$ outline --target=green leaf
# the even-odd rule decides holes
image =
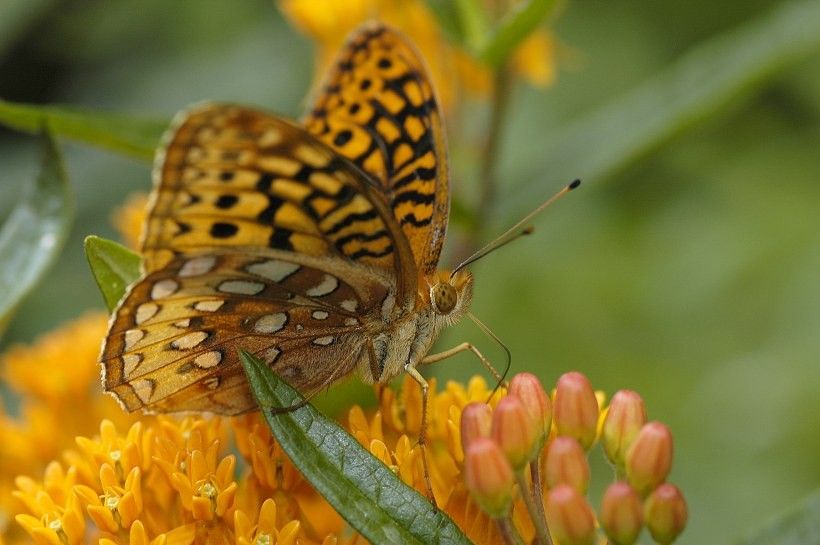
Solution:
[[[451,0],[425,0],[425,3],[433,14],[439,26],[444,32],[448,39],[455,44],[463,44],[465,39],[464,30],[457,11],[455,3]]]
[[[142,159],[151,160],[162,135],[168,124],[167,120],[142,119],[116,114],[93,112],[66,107],[19,104],[0,100],[0,124],[19,130],[30,132],[37,132],[42,124],[47,122],[55,134],[101,148],[133,156]]]
[[[4,330],[20,301],[31,291],[53,263],[61,251],[70,230],[74,215],[74,205],[72,192],[68,182],[59,149],[49,129],[45,127],[40,134],[43,155],[39,174],[35,183],[26,186],[23,196],[0,229],[0,334]]]
[[[445,513],[436,509],[423,497],[402,482],[391,470],[360,446],[358,442],[345,431],[310,405],[284,412],[276,412],[272,409],[291,406],[302,401],[301,396],[271,371],[269,367],[243,350],[240,355],[253,393],[274,436],[299,470],[348,523],[373,544],[461,544],[466,545],[471,543]]]
[[[501,21],[499,25],[478,51],[478,58],[485,63],[494,68],[501,67],[522,41],[528,37],[547,16],[551,14],[556,4],[556,0],[531,0],[517,3]]]
[[[751,536],[740,541],[738,545],[820,545],[820,490],[816,490],[796,505],[767,524]]]
[[[520,156],[533,158],[522,171],[513,173],[516,178],[528,180],[511,194],[504,204],[503,216],[512,216],[532,203],[533,195],[542,195],[545,172],[558,184],[579,177],[587,181],[597,181],[619,171],[724,108],[742,93],[761,86],[773,75],[820,49],[820,2],[803,0],[781,4],[767,15],[721,35],[693,48],[670,66],[635,89],[567,127],[557,129],[550,138],[541,141],[531,148],[519,150]]]
[[[124,294],[127,287],[139,277],[141,260],[140,256],[120,244],[94,235],[86,237],[84,242],[85,254],[94,277],[109,310],[113,310]]]

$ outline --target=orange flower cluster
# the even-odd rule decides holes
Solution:
[[[486,513],[497,521],[501,536],[507,544],[519,543],[517,527],[509,517],[514,513],[513,498],[520,495],[535,529],[535,543],[543,545],[556,542],[562,545],[592,545],[598,541],[598,526],[602,527],[609,541],[616,545],[633,545],[645,524],[655,542],[665,545],[673,542],[684,529],[687,517],[686,505],[679,488],[665,482],[672,466],[672,437],[667,427],[658,422],[647,422],[643,400],[631,390],[617,392],[608,408],[600,410],[601,402],[584,375],[573,372],[560,377],[551,400],[535,376],[525,373],[517,375],[511,382],[508,395],[500,400],[494,410],[484,402],[465,406],[461,422],[461,438],[466,450],[464,473],[467,487]],[[607,488],[598,517],[585,498],[590,480],[590,470],[586,454],[598,439],[602,441],[605,453],[616,468],[618,479]]]

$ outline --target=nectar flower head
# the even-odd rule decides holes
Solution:
[[[594,545],[596,536],[595,529],[595,518],[593,510],[585,498],[570,486],[561,484],[550,490],[546,502],[546,515],[550,530],[554,538],[562,545]]]
[[[627,452],[626,461],[626,473],[629,482],[641,495],[645,496],[665,480],[671,470],[673,446],[672,436],[667,426],[659,422],[651,422],[643,426]]]
[[[688,511],[683,495],[676,486],[666,483],[654,490],[645,503],[644,510],[644,516],[646,524],[654,540],[662,545],[672,544],[684,529],[688,518]]]
[[[561,376],[558,380],[555,393],[554,406],[554,420],[559,435],[574,437],[586,451],[593,445],[596,438],[599,413],[599,404],[595,393],[586,376],[577,372],[570,372]]]
[[[586,494],[591,474],[586,454],[576,439],[564,436],[558,436],[551,441],[547,447],[544,462],[544,474],[547,486],[552,488],[560,484],[569,485],[581,494]]]
[[[603,496],[600,517],[601,524],[610,540],[614,545],[632,545],[637,539],[642,527],[642,507],[641,498],[634,489],[625,482],[620,481],[612,484],[607,488]]]
[[[466,450],[464,468],[466,485],[471,494],[487,514],[494,518],[506,517],[509,513],[512,503],[512,494],[514,479],[512,468],[500,447],[492,440],[485,438],[476,438]]]
[[[533,421],[523,404],[517,396],[509,395],[500,400],[493,413],[491,437],[501,449],[509,462],[516,471],[521,469],[538,454],[541,444],[540,430],[541,424]]]
[[[646,421],[646,412],[643,400],[636,392],[629,390],[620,390],[614,394],[610,402],[603,425],[601,436],[604,450],[609,460],[617,466],[623,468],[627,449],[631,444]]]

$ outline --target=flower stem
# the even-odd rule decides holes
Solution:
[[[544,514],[543,503],[536,504],[534,500],[534,494],[527,490],[527,485],[525,476],[523,470],[517,470],[516,477],[521,492],[521,496],[525,503],[536,531],[536,543],[540,545],[552,545]]]
[[[499,529],[501,535],[504,540],[505,545],[523,545],[523,542],[512,524],[509,515],[508,517],[496,519]]]
[[[540,467],[540,456],[530,463],[530,467],[532,488],[532,499],[536,507],[538,506],[536,515],[541,515],[541,522],[546,529],[547,527],[547,543],[550,544],[550,537],[543,507],[544,506],[542,482]]]
[[[491,214],[495,205],[497,182],[496,172],[503,125],[509,99],[510,85],[511,81],[507,67],[501,67],[496,71],[494,76],[490,117],[487,135],[482,150],[480,198],[478,210],[478,217],[480,222],[484,223]]]

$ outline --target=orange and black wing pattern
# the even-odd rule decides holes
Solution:
[[[444,240],[449,209],[448,171],[445,140],[439,108],[431,82],[423,62],[413,46],[401,34],[381,24],[369,23],[353,34],[332,67],[313,108],[303,120],[307,130],[349,159],[380,182],[394,214],[409,242],[419,271],[429,274],[435,270]]]

